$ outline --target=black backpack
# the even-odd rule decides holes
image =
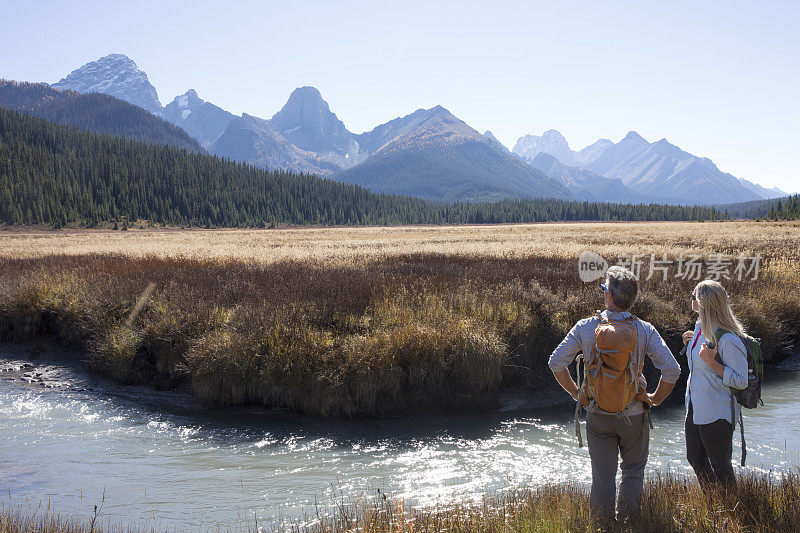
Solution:
[[[732,396],[731,403],[732,421],[735,417],[734,400],[743,407],[751,409],[756,408],[759,404],[763,405],[761,398],[761,386],[764,370],[760,339],[751,337],[745,334],[737,335],[745,347],[748,366],[748,383],[745,389],[736,389],[731,387]],[[742,414],[740,409],[739,423],[740,427],[742,453],[741,458],[741,466],[745,466],[747,453]],[[715,334],[716,344],[719,345],[720,339],[728,331],[718,328]],[[722,365],[722,359],[718,353],[715,359]]]
[[[745,335],[737,335],[744,345],[746,349],[746,354],[748,366],[748,386],[744,389],[738,389],[730,388],[737,403],[746,408],[752,409],[757,407],[760,402],[763,406],[761,399],[761,385],[763,378],[764,368],[760,340],[744,334]],[[722,336],[729,331],[718,328],[715,334],[716,341],[718,346]],[[723,363],[718,353],[717,358],[718,362]]]

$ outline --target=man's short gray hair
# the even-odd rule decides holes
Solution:
[[[638,294],[638,281],[635,275],[629,269],[616,265],[609,268],[606,274],[607,284],[607,289],[611,294],[614,305],[622,310],[627,310],[631,308]]]

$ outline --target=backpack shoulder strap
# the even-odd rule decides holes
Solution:
[[[641,374],[643,371],[646,355],[646,350],[639,353],[638,352],[639,341],[641,330],[640,326],[642,321],[635,315],[631,313],[629,317],[626,318],[626,321],[628,321],[632,324],[635,329],[637,337],[637,341],[636,345],[637,347],[632,355],[632,359],[635,358],[636,360],[636,366],[639,374]]]
[[[718,349],[719,349],[719,346],[721,338],[727,333],[732,333],[727,330],[721,328],[717,328],[714,335]]]
[[[740,464],[743,468],[746,462],[747,452],[746,443],[743,424],[743,418],[741,409],[740,407],[739,417],[739,421],[741,440],[741,460]]]
[[[584,365],[592,364],[596,356],[597,348],[596,337],[592,344],[592,349],[590,354],[584,354]],[[595,329],[601,325],[607,322],[607,318],[605,318],[600,310],[596,310],[595,315],[599,322]]]

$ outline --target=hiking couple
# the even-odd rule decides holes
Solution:
[[[616,503],[616,518],[620,523],[637,512],[643,492],[644,473],[649,451],[649,407],[659,405],[671,392],[681,373],[681,368],[653,325],[633,316],[630,310],[638,294],[638,280],[632,272],[619,266],[611,266],[601,287],[607,308],[596,316],[578,322],[550,356],[549,365],[559,383],[577,402],[575,423],[579,442],[582,446],[577,412],[582,406],[586,411],[586,430],[592,473],[590,504],[592,515],[600,521],[614,520]],[[699,316],[695,329],[684,333],[689,372],[686,394],[687,413],[685,423],[686,452],[688,460],[704,487],[711,483],[734,483],[734,475],[731,463],[733,431],[739,408],[733,400],[731,389],[744,389],[748,382],[747,350],[739,337],[745,333],[731,310],[728,295],[719,282],[707,280],[698,284],[691,294],[692,308]],[[645,355],[662,374],[654,392],[647,394],[643,371]],[[579,353],[583,353],[585,380],[576,384],[567,368]],[[616,494],[616,474],[620,455],[622,475],[618,498]]]

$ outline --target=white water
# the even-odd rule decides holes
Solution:
[[[133,524],[187,530],[227,527],[241,528],[244,524],[308,521],[318,512],[331,513],[338,503],[376,497],[378,489],[414,504],[429,505],[485,496],[512,487],[567,481],[588,483],[590,477],[587,451],[576,447],[569,406],[487,413],[440,414],[389,420],[329,421],[261,410],[216,411],[205,409],[175,395],[152,392],[142,388],[114,386],[43,358],[32,361],[34,367],[19,369],[22,359],[8,347],[0,350],[0,369],[6,368],[0,387],[0,500],[15,505],[27,502],[33,509],[41,501],[66,514],[86,518],[105,496],[100,518],[106,523]],[[771,370],[772,379],[765,386],[765,405],[745,414],[749,469],[783,471],[800,464],[800,369]],[[648,471],[690,472],[683,453],[683,405],[655,409]],[[737,435],[733,454],[737,461],[739,452]]]

